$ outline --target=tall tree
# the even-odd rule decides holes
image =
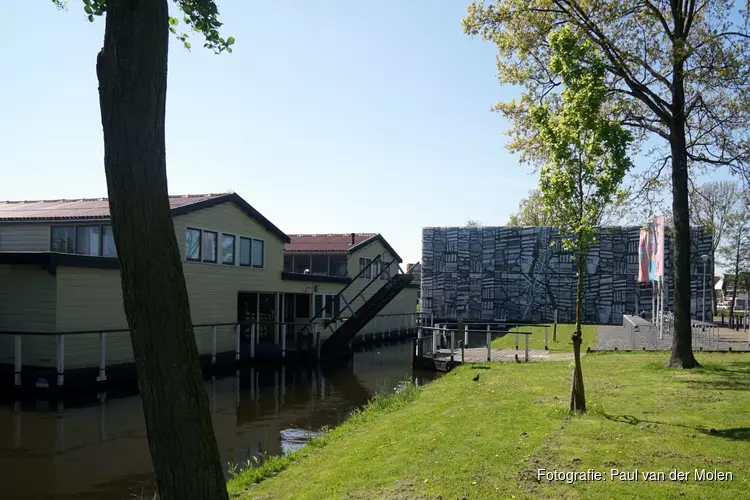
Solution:
[[[510,215],[507,225],[520,227],[525,226],[550,226],[552,222],[546,213],[542,199],[542,195],[538,189],[534,189],[529,192],[526,198],[520,201],[518,210]]]
[[[498,48],[497,63],[501,82],[523,86],[526,90],[519,102],[502,103],[497,106],[513,123],[511,148],[523,152],[522,159],[533,161],[539,148],[529,123],[528,110],[541,102],[554,101],[559,78],[549,73],[550,46],[545,41],[552,30],[566,25],[600,49],[604,59],[610,114],[632,129],[641,145],[653,137],[666,152],[653,178],[670,165],[672,204],[674,225],[675,329],[669,366],[691,368],[699,365],[693,354],[690,321],[690,260],[689,169],[724,166],[747,178],[750,161],[750,37],[748,30],[748,12],[730,0],[495,0],[485,6],[484,2],[471,3],[463,23],[466,32],[494,42]]]
[[[177,20],[169,17],[167,0],[82,0],[90,21],[106,13],[104,43],[96,62],[104,143],[104,163],[113,231],[120,267],[124,309],[129,327],[149,443],[159,496],[163,500],[180,499],[228,499],[220,457],[210,415],[190,313],[190,306],[168,199],[165,150],[165,113],[168,41],[170,31],[176,34]],[[217,6],[210,0],[175,0],[187,24],[206,38],[204,46],[219,52],[227,50],[234,40],[220,38]],[[187,35],[181,34],[177,37],[188,47]],[[52,0],[60,7],[62,0]]]
[[[713,238],[710,255],[713,270],[716,259],[716,252],[722,242],[730,215],[738,205],[738,197],[740,190],[738,182],[725,181],[711,181],[699,186],[692,187],[690,199],[690,215],[692,224],[712,233]],[[712,285],[712,310],[715,310],[716,302],[716,294]]]
[[[603,108],[606,96],[604,83],[605,67],[592,44],[587,40],[581,41],[570,28],[564,27],[548,36],[551,51],[549,74],[559,77],[564,87],[554,104],[541,104],[530,109],[530,122],[537,132],[539,139],[539,154],[546,159],[540,171],[540,194],[545,213],[554,226],[559,228],[564,246],[575,251],[577,268],[576,319],[575,331],[572,336],[575,364],[571,388],[570,411],[587,411],[580,355],[583,291],[586,255],[595,240],[596,228],[600,223],[606,206],[620,193],[619,187],[631,164],[626,151],[633,137],[618,123],[606,117]]]
[[[730,327],[733,323],[737,292],[746,287],[740,281],[750,270],[750,197],[745,193],[738,202],[734,211],[727,216],[726,237],[724,243],[718,250],[722,264],[733,270],[732,282],[734,293],[729,307]]]
[[[481,222],[472,219],[468,219],[465,225],[466,228],[480,228],[482,227]]]

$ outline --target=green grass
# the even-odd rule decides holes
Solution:
[[[575,328],[575,324],[557,324],[557,342],[553,342],[553,326],[548,327],[548,345],[550,352],[572,352],[573,347],[571,339],[571,336]],[[519,332],[532,332],[529,338],[529,349],[544,349],[544,327],[531,327],[519,326]],[[596,339],[598,327],[594,325],[582,325],[582,351],[586,351],[589,346],[593,349],[596,344]],[[492,340],[492,347],[496,349],[515,349],[515,328],[512,328],[510,332],[503,337]],[[519,334],[519,349],[524,350],[524,336]]]
[[[667,353],[592,353],[583,359],[589,414],[570,418],[566,406],[571,369],[568,362],[477,365],[464,366],[421,389],[414,388],[392,397],[381,397],[340,426],[289,457],[274,459],[230,482],[229,487],[234,498],[300,499],[315,498],[572,498],[747,498],[750,470],[750,354],[699,354],[705,368],[686,372],[664,369]],[[609,474],[610,469],[649,471],[716,469],[733,472],[733,482],[662,481],[550,483],[537,481],[537,469],[583,472],[589,468]],[[480,379],[477,383],[470,381],[478,372]]]

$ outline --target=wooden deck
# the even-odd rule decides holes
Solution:
[[[512,349],[491,349],[491,362],[516,362],[516,355],[521,363],[525,361],[525,351],[522,349],[518,350]],[[573,353],[551,353],[546,350],[529,349],[529,362],[548,361],[560,361],[573,359]],[[478,363],[487,362],[487,348],[468,348],[464,350],[464,363]],[[434,357],[437,361],[449,361],[451,354],[449,349],[439,349]],[[455,363],[461,363],[461,349],[455,349],[453,355]]]

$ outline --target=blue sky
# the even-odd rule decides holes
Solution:
[[[494,45],[463,35],[460,23],[469,0],[359,2],[296,0],[281,2],[219,0],[223,35],[237,38],[233,53],[217,56],[203,48],[196,35],[190,53],[171,38],[166,127],[169,188],[172,194],[236,191],[285,232],[381,232],[408,263],[421,259],[421,227],[461,225],[470,217],[487,225],[502,225],[537,180],[504,149],[507,122],[489,109],[496,101],[516,96],[516,89],[501,87],[496,79]],[[4,7],[4,28],[0,33],[3,50],[0,54],[4,77],[0,83],[0,200],[44,199],[106,196],[95,62],[103,40],[104,20],[86,21],[80,0],[70,0],[67,12],[57,10],[49,0],[10,3]]]
[[[420,259],[422,226],[463,224],[470,217],[486,224],[502,224],[536,180],[504,149],[506,121],[488,109],[499,99],[511,95],[496,82],[493,46],[463,35],[460,24],[467,0],[354,2],[297,0],[284,2],[219,0],[223,34],[236,37],[234,53],[218,56],[202,48],[197,37],[190,53],[171,39],[167,112],[167,152],[169,187],[172,194],[234,190],[286,232],[382,232],[407,262]],[[0,162],[3,166],[0,199],[38,199],[106,196],[95,62],[103,37],[104,21],[86,22],[80,0],[70,0],[67,12],[57,10],[49,0],[30,2],[11,2],[5,6],[0,41],[6,49],[0,55],[4,76],[0,85]]]

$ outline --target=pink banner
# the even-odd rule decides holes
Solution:
[[[649,229],[640,229],[639,252],[639,267],[638,282],[646,282],[650,281],[649,274],[649,266],[648,243]]]

